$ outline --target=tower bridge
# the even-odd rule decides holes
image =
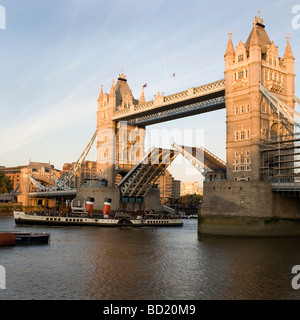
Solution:
[[[246,41],[241,41],[234,48],[230,31],[225,56],[225,78],[211,83],[191,88],[166,96],[162,93],[158,92],[151,101],[146,101],[143,90],[139,99],[134,98],[123,71],[119,76],[115,85],[114,79],[108,93],[104,92],[102,84],[97,102],[97,129],[92,141],[97,137],[97,163],[99,171],[106,181],[105,188],[79,189],[78,193],[84,195],[89,191],[101,200],[105,195],[115,197],[116,206],[122,205],[122,198],[137,198],[147,206],[150,202],[146,200],[150,195],[156,180],[166,168],[163,158],[167,157],[170,164],[179,152],[186,157],[207,178],[204,184],[204,199],[201,213],[204,218],[218,225],[215,230],[210,223],[201,224],[200,233],[214,233],[217,229],[221,233],[238,233],[240,226],[235,225],[236,231],[226,229],[225,225],[232,225],[226,220],[233,217],[262,218],[279,217],[300,219],[299,197],[300,189],[299,171],[300,167],[299,152],[299,138],[295,133],[295,128],[299,126],[299,114],[295,109],[295,102],[299,104],[299,100],[295,94],[294,58],[288,35],[283,57],[279,57],[278,48],[268,35],[260,12],[254,20],[252,29]],[[165,150],[153,148],[145,155],[144,149],[145,129],[150,125],[226,108],[226,162],[218,158],[205,149],[180,146],[175,143],[172,150]],[[65,186],[72,173],[55,184],[54,188],[43,191],[57,192]],[[222,224],[218,224],[212,217],[221,217]],[[86,152],[73,170],[80,167],[80,162],[86,156]],[[158,160],[153,162],[145,161],[148,157]]]
[[[231,233],[223,225],[231,225],[226,218],[243,216],[248,218],[279,217],[300,217],[299,198],[300,187],[298,173],[299,162],[297,138],[294,133],[299,124],[299,114],[295,109],[295,102],[300,103],[295,94],[294,79],[294,59],[288,35],[283,57],[279,57],[278,48],[270,39],[259,12],[254,20],[251,32],[245,42],[240,41],[234,48],[230,31],[225,56],[225,79],[220,80],[166,96],[162,93],[158,92],[151,101],[146,101],[142,90],[140,99],[134,99],[124,74],[120,74],[116,84],[113,80],[109,93],[104,93],[102,84],[98,99],[97,120],[97,161],[102,171],[106,173],[108,184],[112,188],[117,175],[122,182],[119,186],[122,194],[129,196],[147,185],[147,169],[143,175],[139,165],[144,155],[143,149],[146,126],[211,111],[226,108],[226,163],[213,155],[207,150],[174,144],[175,149],[186,157],[206,178],[204,185],[204,198],[201,215],[207,220],[213,221],[218,225],[216,230],[209,224],[201,223],[200,233],[208,233],[218,231]],[[215,216],[222,217],[220,226],[214,219]],[[129,178],[129,172],[136,175],[137,180]],[[290,151],[283,154],[283,148]],[[128,124],[124,130],[124,123]],[[239,226],[234,227],[239,231]]]

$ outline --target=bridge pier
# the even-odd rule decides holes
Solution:
[[[160,195],[159,190],[152,189],[143,200],[142,203],[121,203],[120,189],[115,187],[89,187],[81,186],[77,192],[77,196],[86,199],[89,197],[93,197],[95,199],[94,204],[94,210],[102,210],[105,198],[112,198],[111,207],[111,212],[117,211],[119,209],[132,209],[136,210],[141,209],[149,209],[162,212],[163,208],[160,202]]]
[[[199,235],[232,236],[300,236],[300,211],[299,192],[273,192],[269,182],[257,181],[208,181],[204,183],[204,197],[200,215],[198,229]]]
[[[28,194],[30,193],[22,193],[18,195],[17,200],[18,198],[18,203],[21,203],[23,207],[33,207],[31,208],[38,207],[49,208],[53,208],[57,206],[56,199],[56,198],[39,197],[37,196],[32,197]]]

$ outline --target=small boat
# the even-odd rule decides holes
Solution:
[[[193,215],[189,215],[188,218],[189,219],[194,219],[198,218],[198,214],[191,214]]]
[[[10,232],[1,232],[0,235],[0,246],[4,246],[13,245],[16,243],[16,239],[14,234]]]
[[[0,232],[0,245],[4,246],[8,245],[23,244],[49,244],[50,240],[50,234],[48,233],[41,233],[25,232],[21,232],[7,231],[5,232]]]
[[[43,233],[23,232],[13,232],[14,235],[16,239],[16,244],[49,244],[50,240],[50,234],[48,233]]]

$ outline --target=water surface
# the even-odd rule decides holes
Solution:
[[[153,227],[134,228],[81,227],[16,226],[13,217],[0,217],[0,231],[11,230],[41,232],[50,232],[50,245],[17,245],[10,247],[0,247],[0,264],[6,268],[6,290],[0,290],[0,299],[82,299],[109,299],[118,300],[131,299],[135,300],[180,299],[189,300],[212,299],[300,299],[300,290],[294,290],[291,285],[292,277],[291,270],[293,266],[300,263],[300,238],[197,238],[197,219],[185,219],[183,227],[169,227],[165,228]]]

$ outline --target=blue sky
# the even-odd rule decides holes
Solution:
[[[199,1],[155,0],[151,1],[123,0],[108,1],[90,0],[81,1],[77,0],[50,1],[30,0],[0,0],[0,4],[6,8],[6,30],[0,30],[1,57],[0,92],[0,165],[11,166],[26,164],[30,161],[50,162],[60,169],[65,162],[76,161],[94,133],[96,123],[97,97],[102,83],[106,92],[110,90],[112,78],[116,79],[123,69],[134,96],[139,99],[142,85],[149,84],[145,90],[146,100],[151,100],[158,91],[168,94],[224,78],[224,55],[228,40],[228,30],[232,29],[234,46],[241,40],[245,42],[251,30],[253,20],[259,8],[270,38],[279,48],[279,55],[283,56],[288,32],[291,37],[291,45],[296,60],[295,73],[300,74],[300,29],[293,28],[292,21],[295,16],[291,9],[300,1],[243,1]],[[204,146],[225,161],[225,110],[200,115],[148,127],[148,131],[155,129],[181,129],[204,130]],[[170,170],[176,178],[188,181],[200,180],[200,174],[194,169],[175,163]],[[89,155],[88,160],[96,160],[96,147],[94,146]],[[296,94],[300,95],[300,83],[296,75]],[[176,78],[171,77],[175,71]]]

